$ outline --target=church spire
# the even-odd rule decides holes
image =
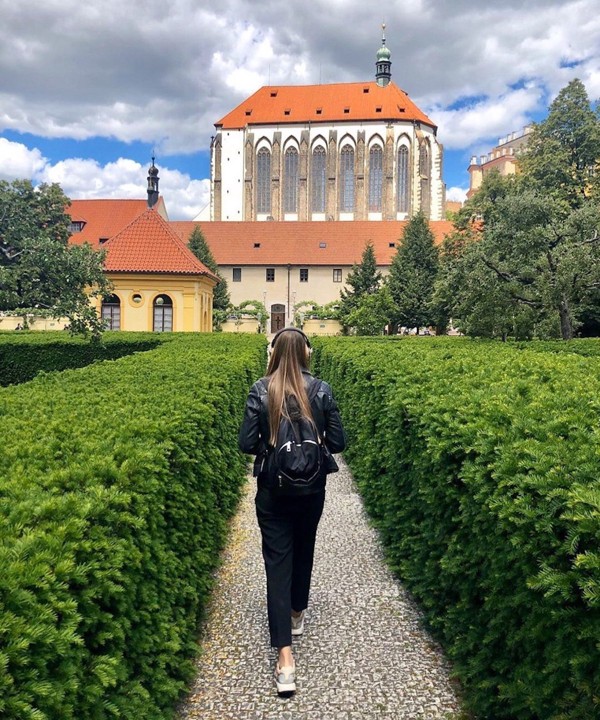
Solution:
[[[151,208],[156,204],[159,198],[159,183],[158,170],[154,164],[155,158],[153,154],[152,159],[152,164],[148,171],[148,187],[147,191],[148,197],[148,207]]]
[[[376,58],[376,81],[379,86],[384,87],[388,85],[391,79],[391,55],[390,51],[386,46],[385,30],[386,26],[384,22],[382,25],[382,47],[378,50]]]

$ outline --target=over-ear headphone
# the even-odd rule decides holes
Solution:
[[[297,328],[293,327],[285,327],[277,332],[274,336],[271,342],[271,348],[273,348],[277,339],[282,333],[287,332],[295,332],[301,335],[304,339],[309,350],[313,350],[309,339],[305,333],[301,330]]]

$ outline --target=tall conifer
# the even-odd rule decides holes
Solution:
[[[398,309],[398,322],[409,328],[416,327],[417,329],[434,323],[431,301],[438,268],[438,252],[434,243],[434,237],[424,213],[418,212],[407,224],[399,247],[392,261],[388,283],[393,299]]]

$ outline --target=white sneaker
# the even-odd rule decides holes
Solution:
[[[299,636],[303,634],[304,626],[305,611],[303,610],[300,615],[294,617],[294,615],[291,616],[291,636]]]
[[[275,669],[275,680],[278,693],[290,693],[295,692],[296,688],[295,677],[295,665],[291,666],[280,667],[277,665]]]

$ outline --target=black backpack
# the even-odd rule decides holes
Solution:
[[[324,464],[324,445],[317,429],[310,421],[303,417],[292,420],[282,416],[279,428],[275,447],[268,447],[265,468],[267,472],[269,485],[279,495],[302,495],[314,493],[323,488],[326,471]],[[318,393],[321,384],[320,380],[314,380],[307,393],[309,402],[311,405]]]

